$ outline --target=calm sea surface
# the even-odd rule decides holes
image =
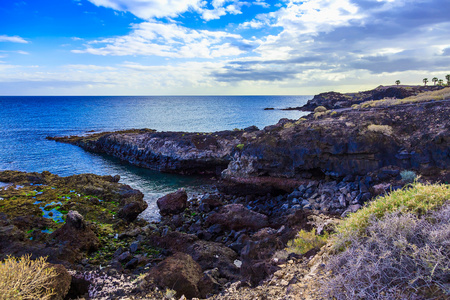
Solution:
[[[303,105],[311,96],[192,96],[160,97],[156,96],[146,97],[111,97],[107,96],[97,97],[0,97],[0,170],[18,170],[30,172],[41,172],[45,170],[64,176],[85,173],[94,173],[102,175],[119,174],[122,182],[142,191],[149,206],[142,216],[152,221],[159,217],[155,203],[157,198],[180,187],[195,190],[196,186],[204,184],[204,178],[166,174],[131,166],[116,159],[102,155],[89,153],[75,146],[46,140],[45,136],[59,136],[84,134],[89,131],[110,131],[135,128],[149,128],[161,131],[193,131],[208,132],[238,128],[244,128],[255,124],[259,128],[276,123],[281,118],[297,119],[306,113],[295,111],[263,111],[265,107],[283,108]]]

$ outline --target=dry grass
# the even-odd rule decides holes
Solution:
[[[297,234],[296,238],[292,240],[287,243],[287,247],[285,250],[289,253],[304,254],[312,249],[318,249],[325,245],[329,236],[327,232],[323,235],[316,235],[316,230],[314,229],[311,231],[306,231],[302,230]]]
[[[50,299],[54,292],[50,287],[57,274],[53,268],[49,268],[45,258],[40,258],[36,260],[31,260],[29,256],[23,256],[19,258],[9,257],[0,264],[0,300],[13,299],[21,299],[25,300],[30,299]]]
[[[442,184],[438,184],[428,185],[416,182],[406,188],[392,192],[385,196],[376,198],[365,207],[350,215],[339,224],[336,229],[337,234],[335,244],[335,248],[342,248],[350,243],[354,236],[364,236],[370,219],[381,219],[387,214],[395,212],[400,212],[405,213],[409,212],[418,215],[437,209],[442,206],[445,202],[450,200],[450,185]]]
[[[371,219],[368,225],[364,230],[364,235],[353,235],[351,246],[343,252],[332,257],[326,266],[333,275],[325,281],[323,286],[328,299],[360,299],[447,299],[450,294],[450,249],[449,245],[450,233],[450,205],[448,204],[435,211],[431,212],[420,217],[412,213],[402,213],[398,211],[386,215],[380,219]]]
[[[415,96],[413,96],[402,99],[389,98],[380,100],[367,101],[362,103],[358,105],[353,105],[352,108],[361,108],[376,107],[383,106],[383,107],[396,105],[410,103],[414,103],[432,101],[442,100],[446,100],[450,99],[450,87],[448,87],[443,89],[435,91],[421,93]]]
[[[327,111],[327,108],[323,106],[318,106],[314,109],[314,113],[323,112]]]
[[[387,125],[380,125],[370,124],[367,129],[370,131],[380,133],[385,135],[390,136],[393,134],[393,130],[391,126]]]

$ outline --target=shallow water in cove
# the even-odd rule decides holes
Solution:
[[[119,174],[122,182],[142,191],[150,207],[141,215],[148,220],[157,220],[159,216],[155,203],[157,198],[180,187],[192,190],[206,182],[203,178],[160,173],[155,171],[135,167],[108,156],[90,153],[75,146],[46,140],[45,136],[59,136],[84,134],[90,131],[111,131],[135,128],[149,128],[161,131],[191,131],[209,132],[242,128],[254,125],[260,128],[277,123],[280,118],[298,119],[306,113],[295,111],[285,111],[277,110],[263,111],[267,107],[280,108],[302,106],[311,96],[157,96],[121,97],[103,96],[99,97],[87,96],[61,97],[57,96],[49,97],[37,96],[35,97],[0,97],[0,170],[18,170],[30,172],[41,172],[45,170],[63,176],[85,173],[94,173],[102,175]]]

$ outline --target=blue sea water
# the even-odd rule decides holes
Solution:
[[[94,173],[102,175],[112,175],[119,174],[122,182],[142,191],[150,207],[141,215],[148,220],[155,220],[159,217],[155,203],[157,198],[180,187],[193,190],[204,183],[204,178],[166,174],[131,166],[112,157],[87,152],[75,146],[46,140],[46,136],[60,136],[85,134],[90,131],[111,131],[135,128],[149,128],[161,131],[172,131],[209,132],[242,128],[254,125],[260,128],[274,124],[281,118],[297,119],[306,113],[297,111],[263,110],[267,107],[280,108],[302,106],[311,96],[158,96],[140,97],[104,96],[98,97],[86,96],[16,97],[0,97],[0,170],[18,170],[30,172],[41,172],[45,170],[63,176],[85,173]]]

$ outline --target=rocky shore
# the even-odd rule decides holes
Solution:
[[[345,177],[365,176],[368,172],[376,172],[385,167],[396,167],[402,169],[413,170],[425,176],[440,176],[441,171],[446,171],[450,161],[450,151],[448,145],[450,140],[449,125],[450,106],[448,100],[441,100],[351,109],[327,110],[308,115],[298,120],[281,119],[279,123],[260,130],[255,127],[240,130],[211,133],[194,133],[156,132],[152,130],[133,130],[122,132],[93,134],[84,136],[54,137],[49,139],[61,142],[71,143],[90,151],[109,154],[136,165],[167,172],[215,174],[225,180],[223,187],[227,192],[243,193],[276,194],[291,192],[305,180],[321,180],[327,177],[341,179]]]
[[[48,256],[50,263],[57,264],[70,281],[56,299],[170,299],[174,297],[224,299],[319,299],[318,286],[324,259],[328,250],[317,245],[305,253],[299,253],[287,247],[300,230],[322,234],[330,233],[341,218],[359,209],[376,197],[401,188],[418,177],[433,182],[450,182],[450,101],[441,100],[377,107],[351,108],[320,111],[297,120],[282,119],[279,123],[260,130],[254,126],[240,130],[209,133],[158,132],[148,129],[91,134],[86,136],[54,137],[48,139],[74,144],[87,150],[112,155],[136,165],[166,172],[216,175],[218,192],[203,194],[187,194],[183,188],[156,201],[162,218],[159,223],[150,223],[137,217],[147,206],[141,192],[119,183],[120,177],[86,174],[61,177],[48,173],[0,172],[0,258],[30,254],[34,257]]]
[[[201,174],[216,175],[226,168],[233,152],[241,147],[242,142],[246,140],[246,135],[256,130],[256,127],[250,127],[243,130],[227,131],[208,133],[166,132],[159,132],[149,129],[129,130],[123,131],[91,134],[86,136],[56,137],[51,137],[47,139],[74,144],[92,152],[109,154],[135,165],[160,171],[184,174]]]

